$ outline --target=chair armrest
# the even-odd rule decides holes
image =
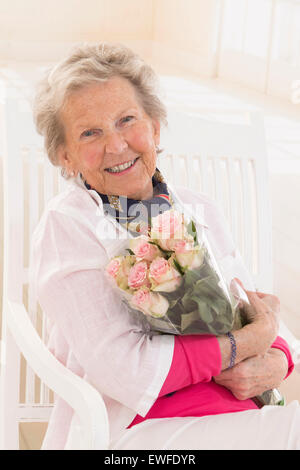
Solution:
[[[106,408],[103,400],[99,392],[90,384],[67,368],[55,358],[42,341],[34,327],[23,304],[12,302],[5,302],[6,310],[7,325],[16,343],[30,366],[46,385],[56,393],[70,405],[77,414],[81,424],[82,434],[83,439],[82,444],[83,449],[107,449],[109,442],[109,428]]]

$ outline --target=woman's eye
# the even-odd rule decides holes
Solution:
[[[87,130],[82,133],[81,136],[82,137],[89,137],[95,135],[97,132],[97,130],[91,129],[92,130]]]
[[[122,117],[121,121],[122,125],[124,123],[127,123],[134,119],[134,116],[127,116],[123,118]]]

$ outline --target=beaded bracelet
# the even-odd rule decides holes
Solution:
[[[234,337],[232,333],[230,332],[228,332],[227,335],[229,337],[231,345],[231,352],[230,363],[229,368],[231,368],[235,365],[236,353],[236,342]]]

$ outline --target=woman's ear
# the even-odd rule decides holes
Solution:
[[[156,146],[158,146],[160,143],[160,121],[156,119],[153,119],[152,122],[154,133],[154,141]]]
[[[63,145],[60,145],[57,151],[57,156],[59,164],[60,167],[65,169],[68,174],[74,173],[73,163],[72,163],[68,153],[66,149]]]
[[[60,145],[57,150],[57,156],[59,164],[62,168],[66,168],[67,166],[68,159],[66,150],[63,145]]]

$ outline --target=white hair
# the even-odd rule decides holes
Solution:
[[[35,124],[38,132],[44,136],[45,149],[52,164],[58,166],[57,150],[65,141],[64,128],[60,118],[60,111],[71,93],[94,82],[103,82],[114,76],[119,76],[125,78],[133,85],[142,106],[147,115],[163,124],[167,125],[167,115],[165,106],[158,96],[157,91],[158,80],[156,75],[151,67],[133,51],[121,44],[97,43],[99,44],[79,44],[67,57],[46,73],[45,77],[38,83],[33,109]]]

